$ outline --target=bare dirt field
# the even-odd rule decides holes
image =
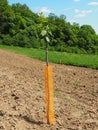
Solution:
[[[54,93],[55,112],[56,122],[54,125],[48,125],[47,122],[46,118],[45,101],[44,74],[43,68],[44,68],[45,63],[40,61],[29,58],[25,56],[23,56],[6,51],[2,50],[0,50],[0,130],[98,130],[98,70],[89,69],[85,68],[77,67],[62,65],[52,64],[54,69],[53,68],[54,88],[55,88]]]

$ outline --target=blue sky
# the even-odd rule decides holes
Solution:
[[[79,23],[80,26],[84,24],[86,24],[90,25],[94,28],[98,35],[98,0],[93,0],[95,1],[91,0],[8,0],[9,4],[17,3],[26,4],[33,12],[37,13],[42,12],[46,15],[50,14],[48,13],[53,13],[59,16],[59,15],[64,14],[66,16],[67,20],[68,21],[72,23],[74,22]]]

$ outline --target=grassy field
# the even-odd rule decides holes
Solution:
[[[61,52],[49,51],[49,62],[51,62],[59,64],[63,64],[77,66],[85,67],[89,68],[98,69],[98,55],[94,55],[82,54],[76,54],[64,52]],[[29,48],[25,48],[10,46],[0,45],[1,50],[2,49],[5,49],[16,53],[25,55],[32,58],[38,59],[44,61],[45,61],[45,50],[37,49]]]

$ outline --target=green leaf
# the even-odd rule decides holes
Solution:
[[[50,40],[47,36],[46,38],[46,41],[49,42],[50,42]]]
[[[52,36],[52,35],[51,31],[48,31],[49,35]]]
[[[46,30],[42,30],[41,35],[44,36],[47,34]]]

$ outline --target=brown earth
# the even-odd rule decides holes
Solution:
[[[88,68],[75,67],[63,65],[52,64],[54,69],[53,68],[54,88],[55,88],[54,93],[55,112],[56,122],[54,125],[48,125],[46,119],[45,100],[44,79],[43,74],[43,70],[45,63],[40,61],[29,58],[25,56],[18,55],[7,51],[1,50],[0,51],[0,130],[98,130],[98,70],[86,69]]]

